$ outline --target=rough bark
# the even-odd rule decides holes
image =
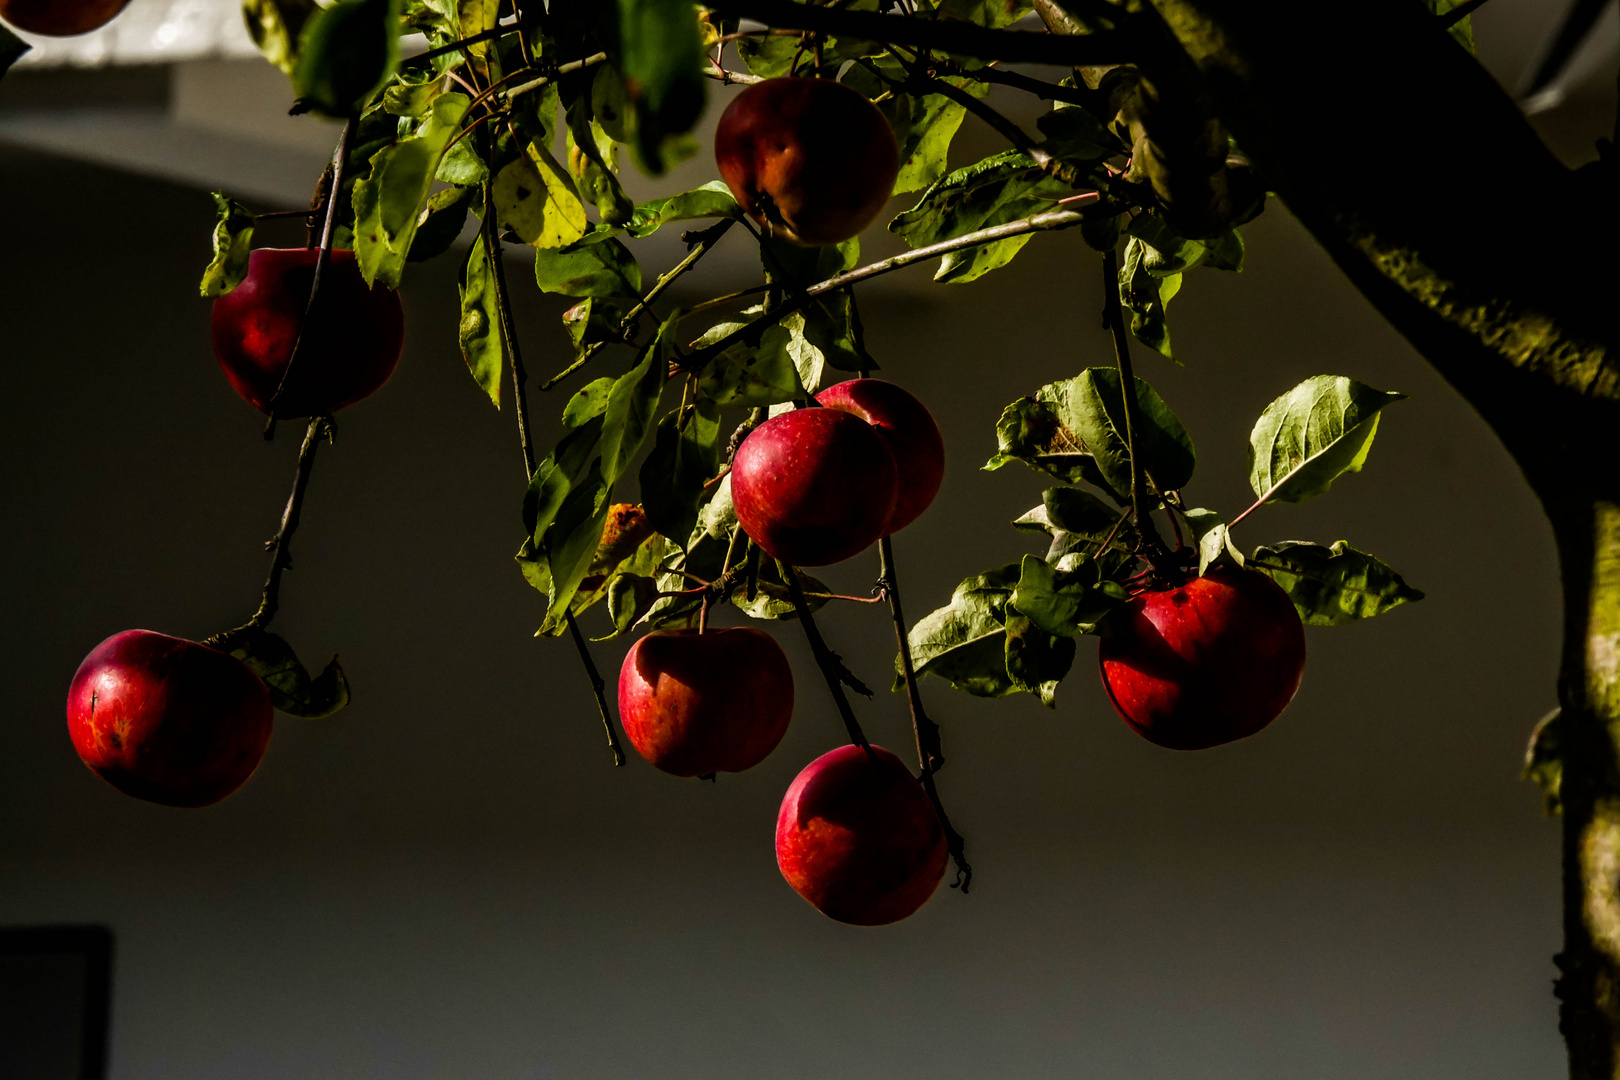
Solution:
[[[1574,1080],[1620,1080],[1620,343],[1620,284],[1610,253],[1617,236],[1613,165],[1571,171],[1562,166],[1537,138],[1514,103],[1416,0],[1366,0],[1350,5],[1302,5],[1269,0],[1147,0],[1163,19],[1167,32],[1198,68],[1222,118],[1276,191],[1377,309],[1482,413],[1515,457],[1551,518],[1560,555],[1566,614],[1559,692],[1564,846],[1564,949],[1558,957],[1560,1024]]]

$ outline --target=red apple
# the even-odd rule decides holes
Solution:
[[[1144,593],[1130,602],[1117,634],[1102,639],[1099,651],[1103,682],[1118,712],[1135,731],[1154,743],[1172,749],[1204,749],[1253,735],[1271,723],[1288,705],[1300,684],[1306,655],[1303,628],[1293,604],[1278,585],[1262,573],[1221,566],[1176,588]]]
[[[860,552],[882,536],[893,513],[898,491],[895,458],[879,431],[853,414],[836,409],[811,407],[781,414],[756,427],[738,448],[731,472],[731,489],[738,520],[748,536],[771,556],[796,566],[820,566],[839,562]]]
[[[898,147],[891,129],[879,110],[859,92],[831,80],[808,78],[773,78],[749,87],[732,100],[719,121],[714,141],[718,171],[743,209],[774,237],[805,246],[837,244],[858,234],[877,217],[889,198],[899,169]]]
[[[835,384],[816,396],[821,406],[848,412],[871,424],[886,441],[896,460],[898,491],[895,508],[883,535],[892,535],[919,517],[932,502],[941,485],[944,469],[944,446],[941,434],[929,411],[918,399],[898,385],[878,379],[862,378]]]
[[[698,631],[690,629],[658,630],[638,640],[625,657],[619,683],[619,711],[627,739],[649,763],[673,775],[688,777],[747,770],[765,759],[783,738],[792,715],[794,695],[792,675],[785,655],[771,636],[752,627]]]
[[[46,36],[69,36],[87,33],[108,23],[123,10],[129,0],[0,0],[0,18],[23,31]]]
[[[403,312],[398,294],[384,287],[368,288],[351,250],[335,249],[324,273],[314,337],[304,343],[296,366],[273,412],[277,419],[328,414],[369,396],[386,382],[396,367],[403,346]],[[237,288],[213,302],[212,337],[217,360],[237,393],[260,411],[269,413],[303,323],[318,251],[314,249],[258,249],[250,253],[248,275]]]
[[[859,746],[845,745],[819,757],[799,774],[785,795],[777,821],[775,845],[779,868],[787,882],[818,910],[839,921],[856,925],[882,925],[904,919],[920,908],[936,890],[946,868],[947,848],[943,827],[924,790],[900,759],[883,748],[872,746],[872,758]]]
[[[89,768],[125,794],[168,806],[199,807],[214,803],[233,793],[252,775],[264,755],[272,733],[272,709],[268,691],[258,675],[234,657],[198,643],[145,630],[130,630],[106,639],[84,659],[72,681],[67,704],[68,729],[76,751]]]

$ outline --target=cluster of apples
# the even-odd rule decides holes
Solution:
[[[70,686],[67,707],[68,732],[80,757],[89,768],[125,794],[165,805],[190,808],[210,805],[233,793],[252,776],[267,750],[274,722],[269,693],[259,676],[238,658],[199,642],[139,629],[119,633],[102,642],[83,660]],[[260,411],[279,419],[328,415],[377,391],[395,370],[403,348],[403,308],[396,292],[366,285],[351,250],[334,250],[322,279],[320,332],[301,344],[318,249],[261,249],[250,252],[248,271],[240,286],[213,302],[211,332],[217,361],[236,393]],[[298,362],[289,368],[296,347]]]
[[[822,390],[807,407],[782,412],[754,428],[733,456],[730,487],[740,528],[764,553],[791,566],[827,566],[850,558],[915,521],[935,499],[944,474],[944,440],[925,405],[887,381],[860,377]],[[1303,630],[1290,600],[1268,577],[1232,567],[1135,595],[1099,651],[1103,684],[1120,715],[1143,736],[1167,748],[1200,749],[1251,735],[1279,715],[1297,690],[1304,663]],[[232,793],[252,775],[269,745],[273,713],[268,688],[246,664],[206,644],[133,629],[107,639],[85,658],[70,687],[67,710],[73,746],[91,769],[126,794],[173,806],[206,806]],[[252,251],[245,281],[213,304],[212,337],[217,360],[238,395],[273,418],[327,415],[375,392],[392,374],[403,348],[403,312],[396,292],[366,286],[352,251],[334,250],[323,275],[318,333],[303,343],[318,252],[312,248]],[[915,913],[937,889],[948,857],[944,828],[927,793],[898,757],[882,747],[847,745],[822,755],[801,771],[782,799],[774,840],[779,867],[791,886],[827,916],[856,925],[883,925]],[[829,80],[782,78],[754,85],[734,99],[717,128],[716,163],[741,206],[771,234],[794,244],[840,243],[870,224],[886,202],[898,168],[896,142],[880,112],[859,93]],[[626,737],[647,762],[685,778],[746,770],[762,762],[780,743],[791,720],[794,698],[792,671],[775,639],[755,628],[654,630],[628,650],[617,695]],[[0,0],[0,16],[10,12],[36,0]]]
[[[864,377],[831,386],[816,396],[816,406],[782,413],[755,428],[738,448],[730,476],[739,525],[766,554],[790,565],[827,565],[849,558],[914,521],[935,498],[944,474],[944,441],[928,409],[910,393],[889,382]],[[893,752],[851,745],[838,748],[808,764],[787,791],[776,824],[778,866],[791,886],[821,911],[845,923],[875,926],[907,917],[928,900],[943,876],[947,853],[944,829],[923,788]],[[645,759],[664,771],[684,778],[747,770],[763,761],[780,743],[791,720],[795,692],[789,663],[773,637],[755,628],[657,630],[640,639],[625,657],[617,694],[625,736]]]

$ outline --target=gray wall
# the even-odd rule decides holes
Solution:
[[[708,785],[610,765],[582,676],[567,643],[530,639],[542,607],[511,567],[522,475],[510,418],[484,401],[457,357],[453,259],[411,273],[406,358],[386,391],[339,416],[339,443],[319,460],[277,625],[312,663],[338,649],[357,689],[353,707],[330,721],[282,720],[260,774],[218,808],[182,813],[125,799],[82,769],[62,729],[64,688],[80,658],[101,638],[132,625],[202,637],[250,613],[297,447],[291,430],[267,446],[209,354],[206,304],[194,294],[211,218],[207,195],[17,151],[0,159],[8,233],[0,280],[7,332],[0,718],[0,923],[106,921],[117,933],[111,1074],[119,1079],[720,1077],[1477,1078],[1556,1074],[1562,1064],[1550,987],[1558,935],[1556,830],[1517,773],[1525,734],[1551,701],[1558,629],[1552,545],[1529,492],[1487,430],[1342,281],[1279,206],[1250,228],[1245,274],[1194,273],[1171,312],[1182,368],[1143,355],[1139,366],[1187,420],[1201,451],[1195,502],[1234,512],[1246,504],[1245,435],[1259,409],[1303,376],[1333,371],[1413,395],[1389,412],[1368,468],[1321,502],[1256,514],[1244,540],[1345,538],[1386,558],[1430,597],[1367,625],[1310,633],[1306,683],[1290,711],[1259,738],[1203,754],[1177,755],[1142,742],[1117,720],[1097,685],[1088,641],[1053,712],[1026,698],[986,703],[926,685],[951,760],[941,787],[978,871],[970,897],[945,889],[911,921],[867,932],[825,921],[779,880],[769,843],[777,800],[797,769],[842,737],[796,629],[780,630],[799,681],[799,709],[784,745],[755,771]],[[980,473],[1004,402],[1107,357],[1095,260],[1073,235],[1039,237],[1013,267],[967,287],[873,287],[863,300],[873,353],[936,411],[952,456],[939,502],[895,543],[913,617],[944,601],[956,579],[1037,547],[1003,524],[1040,498],[1034,473]],[[822,620],[833,645],[875,686],[885,681],[893,639],[880,611],[849,604]],[[525,347],[539,372],[561,363],[555,306],[520,288]],[[859,706],[872,738],[902,751],[910,735],[899,696]],[[864,592],[875,560],[857,559],[826,576]],[[750,278],[735,262],[708,275],[714,288]],[[596,647],[604,671],[616,673],[625,642]],[[536,412],[549,425],[561,400],[536,395]]]

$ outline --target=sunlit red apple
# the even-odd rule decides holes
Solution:
[[[0,0],[0,19],[23,31],[46,36],[71,36],[86,33],[107,24],[123,10],[129,0]]]
[[[702,631],[691,629],[658,630],[645,635],[629,650],[621,670],[618,699],[621,721],[627,738],[645,759],[663,771],[682,777],[745,771],[765,759],[783,738],[793,713],[794,689],[790,667],[781,649],[770,635],[754,628],[727,628]]]
[[[856,90],[827,79],[783,77],[759,82],[740,93],[723,112],[714,137],[718,171],[743,209],[774,237],[806,246],[837,244],[858,234],[877,217],[890,196],[899,168],[898,148],[892,130],[878,109]]]
[[[277,419],[328,414],[371,395],[387,381],[397,365],[403,346],[403,312],[398,294],[384,287],[368,288],[351,250],[335,249],[324,275],[312,338],[305,343],[273,412]],[[212,336],[216,359],[238,394],[260,411],[270,413],[303,323],[318,253],[316,249],[263,249],[251,251],[247,276],[237,288],[213,302]]]
[[[731,489],[737,517],[746,534],[768,554],[795,566],[820,566],[839,562],[859,553],[885,534],[898,494],[896,462],[885,438],[871,425],[851,413],[832,408],[812,407],[779,414],[754,429],[740,445],[731,469]]]
[[[67,704],[68,728],[74,747],[87,766],[121,792],[149,801],[176,807],[201,807],[217,802],[238,789],[253,774],[264,755],[272,733],[273,715],[268,690],[257,674],[236,658],[198,643],[145,630],[130,630],[106,639],[84,659],[72,681]]]
[[[1276,583],[1262,573],[1220,566],[1173,589],[1148,592],[1131,600],[1115,635],[1102,638],[1099,655],[1103,682],[1115,707],[1131,727],[1148,740],[1171,749],[1191,750],[1208,748],[1252,735],[1270,724],[1288,706],[1301,681],[1306,656],[1302,623],[1290,599]]]
[[[863,378],[838,383],[817,394],[817,401],[824,407],[848,412],[871,424],[886,441],[896,461],[898,492],[894,510],[883,535],[890,535],[910,524],[928,508],[940,488],[944,471],[944,442],[931,413],[917,398],[898,385],[879,379]]]
[[[871,758],[862,747],[846,745],[821,756],[801,771],[785,795],[777,821],[775,845],[779,867],[786,881],[813,906],[835,920],[856,925],[883,925],[914,914],[932,895],[943,877],[948,850],[942,825],[924,790],[900,759],[885,749],[873,746]]]

